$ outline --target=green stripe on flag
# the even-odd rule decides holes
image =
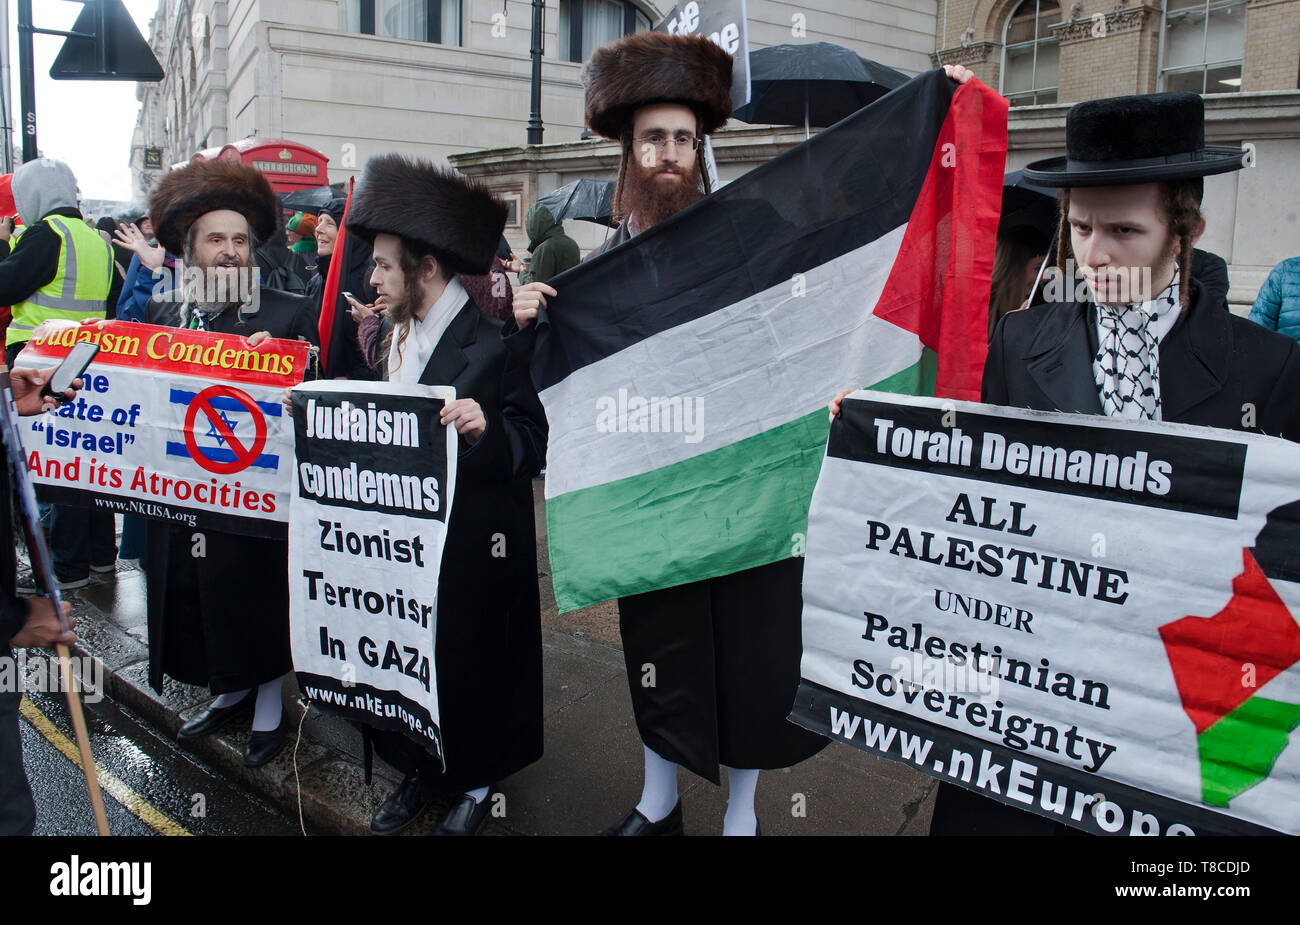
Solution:
[[[731,445],[646,473],[550,498],[547,503],[547,531],[557,606],[563,613],[606,600],[668,586],[652,577],[669,569],[679,585],[720,576],[787,559],[796,553],[796,534],[806,534],[809,504],[824,454],[830,424],[825,408]],[[918,363],[868,387],[902,394],[933,395],[937,357],[927,347]],[[755,401],[780,401],[780,396],[756,396]]]
[[[1300,724],[1300,705],[1272,700],[1258,695],[1249,699],[1206,730],[1197,738],[1202,774],[1202,801],[1209,806],[1227,807],[1230,800],[1257,784],[1269,775],[1277,758],[1287,743],[1290,732]]]

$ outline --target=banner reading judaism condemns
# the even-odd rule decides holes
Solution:
[[[790,717],[801,725],[1010,805],[1098,834],[1300,833],[1300,748],[1289,741],[1300,719],[1300,506],[1300,446],[1276,438],[1168,423],[1130,422],[857,391],[833,424],[811,508],[804,584],[802,681]]]
[[[531,372],[549,421],[546,487],[547,532],[557,603],[562,612],[609,599],[734,573],[799,555],[827,433],[826,402],[841,387],[859,385],[912,394],[977,398],[987,339],[987,307],[1006,146],[1007,101],[974,79],[959,87],[940,71],[918,77],[811,140],[760,166],[671,218],[552,280],[558,294],[539,317]]]
[[[115,513],[142,515],[194,527],[248,535],[283,537],[286,529],[292,444],[281,403],[283,390],[301,382],[309,360],[306,342],[269,339],[250,349],[244,337],[116,321],[96,326],[66,326],[33,338],[19,355],[16,366],[44,368],[57,365],[76,342],[91,341],[101,347],[76,398],[51,412],[23,420],[22,438],[31,475],[41,500],[93,507]]]
[[[296,480],[290,504],[289,549],[290,631],[293,660],[299,683],[307,698],[328,712],[405,734],[441,758],[435,648],[439,573],[456,476],[457,438],[455,429],[440,424],[441,408],[455,397],[453,388],[338,381],[313,383],[293,390]]]

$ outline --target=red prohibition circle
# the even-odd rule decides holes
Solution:
[[[225,475],[240,472],[252,464],[260,455],[265,445],[267,433],[265,420],[255,401],[243,391],[224,385],[213,385],[199,392],[190,403],[186,413],[184,428],[184,439],[191,456],[198,465],[212,473]],[[213,407],[210,401],[215,397],[225,397],[234,399],[251,412],[255,428],[255,436],[251,447],[246,449]],[[228,462],[216,462],[207,457],[197,443],[193,433],[195,421],[200,410],[235,454],[235,460]]]

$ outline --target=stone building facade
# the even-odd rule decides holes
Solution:
[[[1280,260],[1300,254],[1300,188],[1293,180],[1300,168],[1300,0],[1059,0],[940,0],[934,64],[962,63],[1010,99],[1008,171],[1031,161],[1063,152],[1065,116],[1070,104],[1088,99],[1186,89],[1205,94],[1207,143],[1249,146],[1251,168],[1206,179],[1204,208],[1208,228],[1199,246],[1223,256],[1230,266],[1230,302],[1239,313],[1247,310],[1269,270]]]
[[[140,86],[141,112],[131,160],[140,192],[159,175],[144,166],[144,148],[163,148],[163,169],[201,151],[254,135],[288,139],[314,148],[330,159],[330,181],[341,182],[357,175],[370,155],[397,150],[444,161],[449,154],[523,143],[529,115],[531,6],[527,0],[160,0],[150,31],[150,42],[167,75],[161,84]],[[935,20],[933,0],[747,0],[751,49],[784,42],[833,41],[909,74],[927,69],[934,46]],[[674,4],[669,0],[545,0],[542,111],[546,143],[575,142],[584,130],[580,68],[591,49],[630,31],[642,31],[657,23]]]

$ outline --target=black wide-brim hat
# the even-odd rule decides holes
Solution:
[[[389,154],[369,159],[355,188],[346,219],[346,230],[373,245],[376,234],[389,233],[429,246],[438,260],[454,272],[481,276],[490,272],[508,213],[508,207],[478,182],[424,160]]]
[[[1239,147],[1204,145],[1204,108],[1202,98],[1196,93],[1162,93],[1119,97],[1081,102],[1068,110],[1066,128],[1066,156],[1039,160],[1023,168],[1025,182],[1052,188],[1119,186],[1197,178],[1242,169],[1247,151]]]

